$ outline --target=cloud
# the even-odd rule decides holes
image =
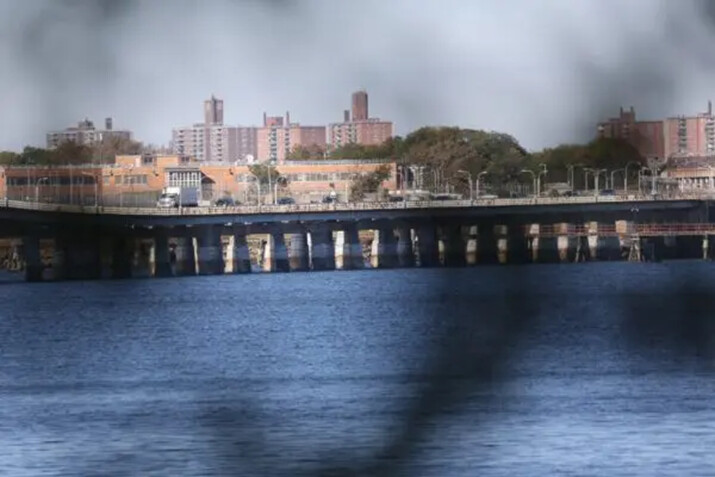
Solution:
[[[713,16],[707,2],[630,1],[570,2],[566,0],[527,1],[511,0],[490,4],[457,0],[437,0],[350,3],[277,0],[272,1],[178,0],[169,3],[140,0],[120,1],[40,0],[33,2],[10,1],[0,5],[2,28],[0,87],[3,110],[0,116],[0,148],[21,148],[25,143],[42,144],[45,130],[65,127],[87,116],[98,122],[105,116],[114,116],[116,126],[133,129],[140,141],[167,143],[172,127],[201,121],[201,101],[213,93],[226,101],[226,121],[233,124],[258,124],[263,111],[278,115],[289,109],[294,119],[305,124],[321,124],[340,119],[353,89],[366,88],[370,94],[371,114],[394,120],[401,135],[425,124],[445,124],[499,130],[515,135],[529,149],[561,142],[588,139],[597,121],[615,113],[620,105],[634,105],[640,117],[655,117],[703,110],[708,97]]]

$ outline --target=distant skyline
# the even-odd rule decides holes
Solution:
[[[628,1],[514,0],[491,2],[412,0],[346,2],[271,0],[236,2],[225,0],[175,0],[170,3],[141,0],[1,0],[0,13],[0,149],[18,150],[27,144],[42,145],[47,131],[65,128],[88,116],[97,122],[111,116],[117,128],[132,130],[139,141],[168,144],[172,127],[201,122],[203,102],[213,94],[225,101],[224,123],[234,125],[260,125],[262,113],[281,114],[289,110],[294,121],[310,126],[340,122],[355,90],[365,89],[370,96],[370,115],[393,121],[400,136],[424,125],[443,125],[494,130],[512,134],[529,150],[592,138],[597,123],[618,113],[619,106],[634,106],[640,119],[699,113],[710,99],[715,99],[715,59],[710,45],[715,44],[715,17],[709,3],[697,1],[639,0]]]

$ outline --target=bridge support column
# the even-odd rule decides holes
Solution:
[[[172,246],[169,247],[173,249],[173,257],[175,258],[174,267],[174,274],[178,276],[191,276],[196,275],[196,267],[194,243],[193,238],[189,236],[190,237],[179,237],[175,239]]]
[[[342,269],[346,270],[351,269],[363,269],[365,266],[362,245],[359,239],[359,231],[356,224],[351,224],[346,226],[342,232],[343,242],[343,246],[338,250],[338,254],[342,253]]]
[[[433,225],[429,224],[421,224],[417,230],[417,243],[419,263],[420,267],[434,267],[439,265],[439,252],[435,229]]]
[[[514,264],[525,264],[531,262],[529,242],[526,232],[523,226],[516,224],[508,225],[507,246],[507,263]]]
[[[284,235],[282,230],[275,230],[270,233],[269,239],[264,245],[264,249],[263,270],[269,272],[286,272],[290,271],[290,267],[288,259],[287,249],[285,243]]]
[[[101,277],[101,256],[100,241],[98,237],[73,237],[67,241],[66,268],[66,278],[71,279],[97,279]]]
[[[397,250],[396,246],[396,242],[393,230],[390,228],[387,227],[374,230],[374,237],[372,247],[371,263],[373,268],[391,268],[395,267],[397,260],[396,254]]]
[[[396,249],[398,266],[402,268],[414,267],[415,257],[413,247],[411,230],[409,226],[400,225],[396,230],[397,242]]]
[[[154,237],[154,277],[169,277],[173,276],[170,250],[168,237],[162,234],[160,234]]]
[[[22,238],[22,257],[24,262],[25,276],[25,280],[29,282],[37,282],[42,281],[44,269],[41,256],[39,237],[34,235],[27,235]]]
[[[149,241],[144,239],[135,239],[132,244],[134,252],[134,256],[132,273],[132,277],[141,278],[146,278],[151,276],[152,248],[153,244]]]
[[[111,277],[117,279],[130,278],[132,275],[132,265],[134,252],[132,239],[125,236],[117,236],[112,241]]]
[[[305,233],[294,233],[289,235],[289,255],[290,271],[308,271],[310,268],[310,264],[308,246],[307,237]]]
[[[578,241],[578,237],[574,235],[574,228],[572,224],[568,223],[557,223],[553,225],[553,230],[557,237],[557,244],[559,257],[559,261],[563,263],[570,263],[575,261],[577,252]]]
[[[335,250],[332,232],[330,228],[323,226],[318,226],[310,230],[312,251],[311,255],[312,263],[312,269],[319,271],[335,269]]]
[[[232,273],[251,273],[251,267],[250,256],[245,232],[237,230],[234,230],[232,237],[233,238],[232,251],[232,261],[233,259]]]
[[[548,227],[544,227],[540,224],[534,224],[531,229],[534,234],[534,238],[532,242],[532,250],[534,257],[535,255],[534,261],[538,263],[556,263],[560,262],[557,239]]]
[[[223,274],[224,270],[223,257],[223,245],[221,239],[221,228],[217,226],[204,226],[199,229],[199,236],[197,237],[198,247],[198,266],[200,275],[214,275]]]
[[[66,242],[60,237],[55,237],[53,240],[53,248],[51,261],[52,273],[52,279],[58,281],[66,278]]]
[[[469,226],[468,228],[466,242],[465,260],[467,265],[472,266],[477,263],[477,226]]]
[[[462,235],[462,230],[460,225],[453,225],[449,224],[441,226],[441,232],[443,247],[443,265],[449,267],[458,267],[466,265],[466,244]]]
[[[482,223],[478,225],[477,254],[477,262],[480,264],[499,264],[499,248],[495,231],[495,225],[492,223]]]

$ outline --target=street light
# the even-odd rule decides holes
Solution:
[[[572,194],[576,186],[575,185],[574,172],[575,167],[583,167],[583,164],[572,164],[567,166],[567,180],[569,183],[571,190]]]
[[[615,189],[615,181],[614,183],[615,178],[615,174],[618,172],[624,172],[624,181],[625,179],[625,173],[626,169],[624,168],[620,169],[616,169],[612,171],[611,170],[610,176],[611,174],[611,188]]]
[[[635,165],[639,167],[640,169],[641,164],[635,161],[631,161],[626,164],[625,168],[624,177],[624,187],[626,194],[628,191],[628,167],[631,165]]]
[[[483,171],[477,174],[476,186],[476,198],[479,199],[480,195],[480,178],[488,173],[487,171]]]
[[[539,193],[538,189],[538,185],[536,177],[536,174],[531,170],[527,169],[523,169],[519,172],[524,173],[528,173],[532,175],[533,186],[534,196],[538,197]]]
[[[39,203],[39,183],[42,181],[46,181],[50,179],[47,177],[40,177],[42,178],[38,178],[35,185],[35,203]]]
[[[473,196],[473,181],[471,173],[465,170],[459,170],[456,172],[467,175],[468,180],[470,201],[472,201],[474,197]]]
[[[250,172],[249,173],[251,178],[252,176],[254,180],[255,180],[257,189],[257,205],[260,205],[261,194],[260,181],[258,177],[254,174]]]
[[[546,164],[542,163],[538,165],[542,168],[537,177],[537,182],[538,190],[539,196],[541,192],[541,175],[546,176],[548,172],[548,170]]]

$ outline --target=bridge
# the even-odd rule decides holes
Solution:
[[[675,257],[709,257],[715,224],[710,215],[710,201],[695,197],[651,200],[640,197],[589,197],[362,203],[305,204],[165,209],[66,205],[5,200],[0,202],[0,229],[4,238],[17,238],[26,279],[32,281],[47,279],[46,268],[52,268],[51,279],[129,278],[137,275],[136,268],[145,270],[140,275],[162,277],[202,274],[249,273],[259,265],[263,271],[276,272],[364,268],[367,262],[374,268],[452,266],[503,263],[558,262],[587,260],[652,259]],[[259,258],[251,262],[248,237],[261,237]],[[360,237],[370,230],[369,246]]]

